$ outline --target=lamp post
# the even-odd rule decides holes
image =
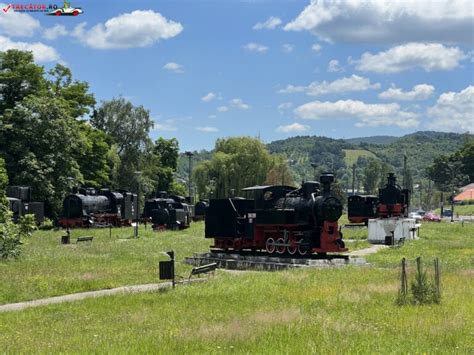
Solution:
[[[136,180],[137,184],[137,207],[135,213],[135,217],[136,221],[135,225],[134,236],[136,238],[138,238],[139,218],[139,214],[140,206],[139,202],[140,196],[140,177],[142,173],[141,171],[135,171]]]
[[[186,151],[185,154],[188,158],[188,193],[191,201],[192,193],[191,181],[192,169],[192,157],[194,154],[190,151]]]
[[[313,180],[316,181],[316,169],[318,165],[315,163],[311,163],[311,167],[313,167]]]

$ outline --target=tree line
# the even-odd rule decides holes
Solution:
[[[154,142],[148,137],[153,124],[149,111],[142,106],[136,106],[120,96],[98,104],[87,83],[73,78],[71,70],[60,63],[48,71],[35,63],[31,52],[9,50],[0,54],[0,157],[3,161],[10,185],[26,185],[32,187],[34,200],[44,201],[47,215],[55,219],[61,212],[63,198],[75,186],[123,188],[135,191],[139,178],[144,193],[151,194],[157,190],[167,190],[181,194],[185,192],[185,187],[175,182],[174,176],[180,147],[176,139],[167,140],[160,138]],[[142,175],[135,174],[140,170]]]

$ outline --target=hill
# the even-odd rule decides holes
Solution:
[[[399,138],[400,137],[391,136],[387,136],[381,135],[383,136],[379,136],[361,137],[355,138],[345,139],[346,142],[353,144],[358,145],[362,143],[375,144],[389,144],[394,142],[398,140]]]
[[[357,163],[359,174],[368,158],[375,158],[385,163],[401,178],[403,167],[403,156],[407,155],[407,164],[415,183],[425,179],[425,169],[432,164],[434,158],[441,155],[451,154],[462,146],[468,136],[472,137],[472,135],[427,131],[421,131],[400,137],[384,136],[378,136],[348,139],[335,139],[318,136],[297,136],[271,142],[267,144],[268,150],[273,154],[284,154],[288,159],[296,182],[313,178],[314,171],[310,164],[314,162],[318,166],[316,174],[326,170],[334,171],[345,188],[351,185],[352,173],[351,168],[353,163]],[[187,180],[188,170],[188,164],[187,157],[182,154],[179,162],[178,175]],[[193,167],[200,161],[208,159],[212,156],[212,152],[203,150],[193,156]]]

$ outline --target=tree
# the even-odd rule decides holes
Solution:
[[[93,94],[88,93],[89,87],[88,83],[75,80],[73,81],[70,69],[58,63],[57,65],[47,73],[51,76],[51,80],[47,81],[49,93],[54,97],[62,97],[67,104],[70,116],[74,118],[79,118],[91,111],[96,102]]]
[[[268,171],[271,165],[271,158],[264,144],[256,139],[248,137],[233,137],[226,139],[218,139],[215,146],[215,152],[211,160],[199,163],[193,174],[200,195],[207,196],[210,189],[210,181],[213,181],[214,197],[227,197],[234,189],[234,193],[238,194],[242,188],[258,184],[263,184],[267,176]]]
[[[2,115],[6,109],[10,109],[14,108],[16,103],[19,102],[29,95],[33,94],[38,95],[46,93],[47,84],[43,76],[44,72],[43,68],[35,64],[32,52],[27,52],[16,50],[9,50],[5,52],[0,52],[0,115]]]
[[[375,194],[378,184],[380,177],[380,168],[379,164],[377,160],[373,158],[369,158],[366,166],[364,169],[364,178],[363,183],[364,189],[367,194]]]
[[[270,185],[290,185],[290,186],[294,185],[294,178],[289,167],[289,162],[285,155],[273,155],[272,158],[270,168],[268,172],[266,177],[265,184]]]
[[[6,211],[8,207],[8,202],[6,198],[6,194],[5,191],[6,187],[8,184],[8,177],[7,173],[4,159],[0,158],[0,223],[3,223],[5,221]]]
[[[167,140],[161,137],[154,144],[153,152],[159,160],[159,165],[157,168],[155,180],[157,191],[171,191],[171,187],[176,190],[180,190],[179,185],[173,185],[174,177],[177,168],[179,152],[179,146],[178,141],[174,138]]]
[[[142,106],[135,107],[132,103],[122,98],[118,98],[110,101],[104,101],[99,109],[95,111],[90,121],[92,126],[105,132],[112,138],[117,147],[119,155],[126,153],[130,154],[138,153],[144,150],[146,144],[149,140],[149,131],[154,126],[149,111]]]
[[[463,166],[462,161],[457,158],[455,154],[450,156],[440,156],[436,158],[431,166],[427,168],[426,172],[430,179],[433,180],[437,188],[441,191],[447,191],[451,192],[468,181],[468,177],[463,172]]]

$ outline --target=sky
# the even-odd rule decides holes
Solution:
[[[240,135],[257,136],[266,142],[298,135],[312,135],[345,138],[379,135],[399,136],[421,130],[474,133],[474,2],[457,0],[380,1],[219,0],[89,1],[71,1],[71,7],[82,7],[83,13],[77,16],[47,16],[43,13],[13,11],[17,4],[56,4],[62,8],[62,2],[17,2],[0,5],[0,52],[12,48],[32,50],[37,63],[49,68],[59,62],[70,67],[76,79],[88,82],[98,102],[121,96],[149,110],[155,124],[150,137],[178,138],[181,150],[212,149],[217,138]]]

